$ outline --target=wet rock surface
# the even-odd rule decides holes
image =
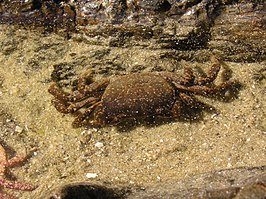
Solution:
[[[85,40],[90,44],[102,45],[116,47],[126,47],[139,46],[149,49],[167,49],[165,56],[174,56],[178,58],[188,59],[200,54],[203,60],[208,57],[202,56],[206,51],[222,55],[226,60],[235,61],[259,61],[265,59],[266,39],[266,34],[265,3],[259,0],[255,1],[205,0],[189,0],[181,1],[159,0],[144,0],[132,1],[120,0],[104,1],[94,0],[86,1],[80,0],[72,1],[51,1],[33,0],[29,1],[19,0],[14,2],[4,1],[0,1],[0,23],[6,23],[28,25],[46,30],[54,30],[64,34],[68,37],[76,37],[77,40]]]
[[[109,185],[99,185],[86,182],[79,182],[67,184],[57,188],[41,197],[43,199],[51,199],[60,198],[64,199],[69,198],[80,198],[84,199],[91,198],[116,199],[133,199],[137,198],[142,199],[177,198],[190,199],[194,198],[205,199],[223,198],[232,199],[246,199],[244,198],[263,199],[266,197],[266,166],[261,167],[246,167],[231,169],[216,171],[202,174],[191,177],[175,182],[159,184],[153,187],[123,188],[116,188]]]

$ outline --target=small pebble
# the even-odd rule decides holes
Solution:
[[[88,178],[94,178],[98,177],[98,174],[96,173],[87,173],[86,176]]]
[[[102,142],[96,142],[95,145],[95,147],[100,148],[102,148],[104,146]]]
[[[23,128],[19,126],[16,126],[15,128],[15,132],[20,133],[23,131]]]

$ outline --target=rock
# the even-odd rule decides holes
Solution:
[[[227,5],[224,9],[222,13],[216,19],[213,26],[211,27],[210,32],[212,36],[208,44],[209,50],[215,50],[221,52],[227,60],[243,61],[248,61],[265,60],[266,46],[266,4],[245,3],[247,4],[239,4]]]
[[[62,198],[62,199],[69,198],[102,198],[107,199],[111,198],[122,199],[144,199],[175,198],[190,199],[194,198],[205,199],[223,198],[232,199],[243,199],[247,198],[258,199],[264,199],[266,195],[266,166],[260,167],[245,167],[215,171],[186,178],[176,182],[160,183],[152,187],[134,187],[130,188],[126,187],[118,187],[101,184],[95,184],[88,182],[76,182],[67,184],[53,190],[41,198],[43,199]]]
[[[266,166],[260,167],[244,167],[214,171],[193,176],[184,179],[176,182],[171,182],[163,184],[159,184],[154,187],[149,187],[145,189],[145,193],[136,192],[136,193],[130,195],[127,199],[140,198],[151,198],[155,199],[164,198],[172,198],[193,199],[191,198],[208,199],[220,198],[235,199],[246,198],[261,199],[265,198],[266,194]]]
[[[93,44],[104,45],[114,47],[125,47],[129,48],[137,46],[149,49],[165,49],[167,56],[174,56],[178,59],[207,59],[212,52],[223,56],[226,60],[235,61],[247,61],[252,62],[265,60],[266,42],[266,10],[264,1],[254,0],[250,1],[218,0],[204,0],[200,1],[196,0],[175,1],[171,0],[140,0],[136,1],[114,0],[111,1],[95,0],[86,1],[80,0],[75,1],[71,0],[51,1],[34,0],[26,1],[21,0],[16,2],[6,1],[0,1],[0,23],[20,24],[26,26],[40,27],[46,30],[53,30],[78,39],[87,40],[89,44]],[[79,34],[72,34],[75,32]]]
[[[33,28],[41,27],[41,30],[63,30],[65,27],[67,31],[74,31],[75,22],[75,14],[74,10],[72,10],[70,5],[66,5],[62,7],[61,3],[64,1],[56,1],[50,0],[46,1],[40,0],[19,0],[17,1],[0,1],[0,23],[17,24],[27,27],[29,26]]]

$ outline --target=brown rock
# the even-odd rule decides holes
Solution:
[[[159,183],[152,187],[141,187],[143,188],[135,187],[132,188],[124,187],[119,188],[111,185],[97,184],[98,185],[88,182],[77,182],[64,185],[55,189],[41,197],[42,199],[63,198],[61,199],[70,198],[104,198],[109,199],[113,198],[120,199],[148,199],[173,198],[192,199],[196,198],[201,199],[214,199],[218,198],[237,199],[244,199],[248,198],[257,199],[264,199],[266,196],[266,169],[263,165],[262,167],[245,167],[221,170],[202,174],[186,178],[176,182],[171,182],[163,184]]]
[[[37,27],[41,27],[45,30],[55,30],[61,32],[66,32],[68,37],[73,31],[81,33],[78,39],[85,39],[91,44],[95,44],[119,47],[125,47],[142,46],[148,49],[167,49],[167,54],[179,58],[187,59],[192,56],[195,60],[200,57],[206,60],[210,53],[214,52],[223,56],[225,60],[242,61],[261,61],[265,59],[266,43],[266,31],[265,4],[261,1],[242,1],[238,2],[226,0],[222,1],[218,0],[204,0],[200,1],[196,0],[177,1],[167,0],[141,0],[133,1],[117,0],[107,1],[97,0],[85,1],[81,0],[73,1],[69,0],[61,1],[54,1],[50,0],[46,1],[38,0],[24,1],[20,0],[15,2],[7,1],[0,1],[0,23],[5,23],[18,24]]]

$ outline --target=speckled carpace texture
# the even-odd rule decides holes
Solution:
[[[124,74],[136,71],[155,71],[166,70],[180,72],[183,66],[173,58],[160,58],[161,50],[147,50],[141,47],[121,48],[88,45],[84,42],[73,39],[67,40],[55,34],[48,35],[21,29],[12,26],[0,25],[0,142],[11,148],[7,152],[11,155],[25,147],[30,148],[34,146],[38,149],[32,158],[22,167],[12,171],[17,178],[39,186],[32,192],[11,191],[20,198],[37,198],[47,191],[66,182],[79,181],[101,182],[119,186],[151,186],[160,182],[173,181],[208,171],[245,166],[260,166],[266,164],[266,155],[265,94],[265,62],[259,63],[224,63],[232,70],[232,77],[241,81],[243,87],[235,97],[228,101],[222,99],[198,97],[203,101],[215,107],[216,111],[208,112],[204,111],[196,115],[196,120],[185,120],[157,121],[153,124],[142,123],[127,127],[107,127],[98,129],[72,128],[71,123],[74,117],[57,112],[50,102],[52,97],[47,91],[51,81],[51,75],[55,65],[70,68],[66,73],[76,75],[86,69],[94,69],[96,79],[116,74]],[[192,63],[188,62],[182,64],[189,64],[207,71],[212,63]]]

